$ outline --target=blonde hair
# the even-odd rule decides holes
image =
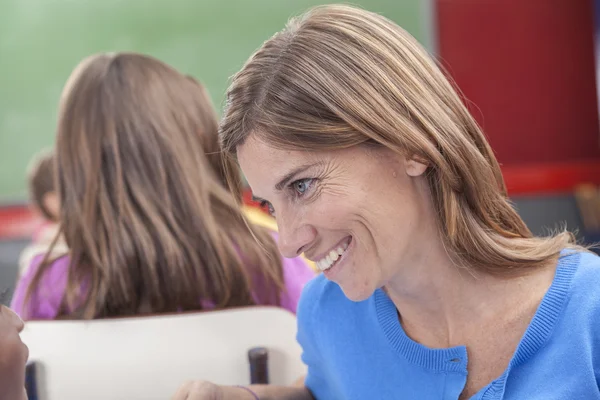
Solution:
[[[350,6],[332,5],[317,7],[300,17],[292,19],[283,30],[264,43],[235,76],[227,93],[227,105],[219,132],[224,155],[235,159],[236,149],[252,134],[274,146],[290,149],[325,150],[340,149],[367,143],[384,146],[402,155],[418,158],[429,166],[426,175],[438,218],[440,232],[448,252],[459,265],[501,275],[545,265],[566,247],[576,247],[573,236],[565,231],[549,237],[534,237],[509,202],[499,165],[484,135],[452,85],[426,51],[406,31],[382,16]]]

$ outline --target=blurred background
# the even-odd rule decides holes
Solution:
[[[470,108],[488,136],[502,166],[509,193],[520,213],[535,233],[542,234],[564,224],[586,241],[596,240],[600,225],[600,201],[596,185],[600,183],[600,142],[597,73],[599,0],[363,0],[352,3],[383,14],[409,31],[435,55],[461,89]],[[61,89],[74,66],[84,57],[102,51],[135,51],[152,55],[201,80],[207,87],[218,110],[222,109],[223,98],[229,79],[260,44],[283,27],[288,18],[322,2],[305,0],[1,0],[0,5],[0,285],[9,287],[16,278],[19,253],[29,242],[38,220],[27,206],[26,169],[33,155],[52,145],[55,133],[56,111]]]

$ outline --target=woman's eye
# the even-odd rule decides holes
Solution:
[[[307,178],[305,179],[301,179],[296,181],[291,184],[293,188],[298,195],[303,195],[309,190],[313,183],[313,179],[311,178]]]

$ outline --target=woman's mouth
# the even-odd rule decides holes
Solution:
[[[329,269],[334,266],[337,262],[343,255],[348,247],[352,239],[353,238],[349,236],[343,241],[334,248],[329,251],[325,256],[316,262],[317,267],[321,271],[325,271]]]

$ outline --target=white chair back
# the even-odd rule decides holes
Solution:
[[[250,348],[258,346],[266,347],[269,352],[269,382],[276,384],[290,384],[307,372],[300,359],[301,349],[295,340],[296,317],[284,309],[273,307],[248,307],[237,309],[168,315],[85,321],[35,321],[27,323],[21,337],[30,348],[30,360],[36,362],[39,400],[167,400],[185,380],[204,379],[218,383],[232,385],[249,383],[250,376],[247,352]]]

